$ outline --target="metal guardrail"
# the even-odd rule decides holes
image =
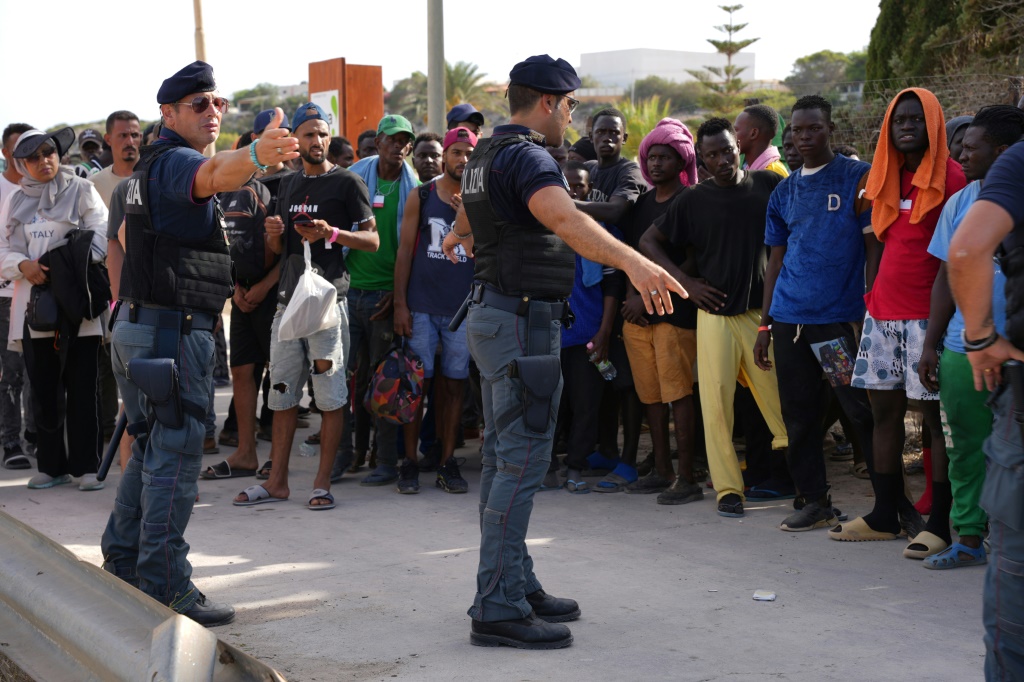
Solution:
[[[218,639],[214,633],[158,603],[99,568],[79,560],[73,553],[6,513],[0,512],[0,640],[5,654],[30,675],[42,682],[72,681],[179,682],[286,682],[277,671]]]

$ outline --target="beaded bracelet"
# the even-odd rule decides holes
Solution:
[[[259,171],[264,172],[269,168],[269,166],[261,164],[258,159],[255,150],[257,142],[255,139],[249,146],[250,157],[252,162],[257,168]]]

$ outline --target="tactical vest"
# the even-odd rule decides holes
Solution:
[[[1005,290],[1006,306],[1006,325],[1005,330],[1008,340],[1019,349],[1024,349],[1024,227],[1016,227],[1012,233],[1001,243],[999,258],[1001,269],[1006,278]]]
[[[573,287],[575,262],[574,253],[562,239],[535,220],[525,224],[512,223],[501,219],[492,206],[490,192],[491,166],[499,150],[514,144],[535,144],[527,135],[518,134],[480,140],[462,175],[462,202],[473,231],[476,279],[492,285],[506,295],[546,299],[563,299],[568,297]]]
[[[125,205],[125,237],[126,253],[120,284],[120,298],[145,305],[149,303],[178,309],[220,313],[226,300],[233,292],[231,262],[223,231],[224,218],[219,203],[215,203],[215,215],[206,238],[199,240],[183,240],[153,229],[148,192],[151,166],[161,156],[180,145],[162,145],[144,148],[129,183]]]

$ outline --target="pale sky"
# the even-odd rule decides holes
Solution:
[[[189,0],[0,0],[1,126],[20,120],[41,128],[104,119],[114,109],[130,109],[145,120],[159,116],[155,95],[163,79],[195,59],[193,2]],[[382,65],[385,88],[417,70],[427,73],[426,0],[291,2],[250,2],[203,0],[207,61],[213,65],[219,89],[226,96],[264,81],[284,86],[308,80],[308,63],[344,56],[350,63]],[[645,0],[584,2],[444,0],[446,57],[449,62],[470,61],[496,81],[504,81],[512,65],[528,56],[547,53],[578,66],[581,53],[641,47],[693,51],[713,51],[705,39],[724,36],[713,28],[728,19],[716,2]],[[755,79],[786,78],[795,59],[825,49],[848,53],[866,46],[879,11],[877,0],[809,3],[805,0],[749,0],[735,17],[749,26],[737,37],[761,37],[748,51],[756,53]]]

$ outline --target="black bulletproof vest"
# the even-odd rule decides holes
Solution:
[[[161,155],[174,149],[176,145],[162,145],[157,147],[145,147],[128,185],[125,207],[125,236],[126,254],[120,284],[120,299],[144,304],[148,303],[180,309],[220,313],[226,300],[233,292],[231,262],[223,231],[223,213],[218,202],[207,237],[201,240],[184,240],[153,230],[148,193],[150,167]]]
[[[489,189],[492,163],[499,150],[514,144],[535,144],[528,136],[516,134],[497,139],[489,138],[481,140],[475,149],[464,171],[462,183],[462,201],[474,235],[475,278],[492,285],[506,295],[546,299],[563,299],[568,297],[573,287],[575,260],[574,253],[561,239],[536,220],[525,224],[512,223],[501,219],[492,207]]]
[[[1001,244],[999,260],[1002,271],[1006,278],[1005,290],[1006,304],[1006,336],[1014,346],[1020,349],[1024,349],[1024,227],[1017,227]]]

